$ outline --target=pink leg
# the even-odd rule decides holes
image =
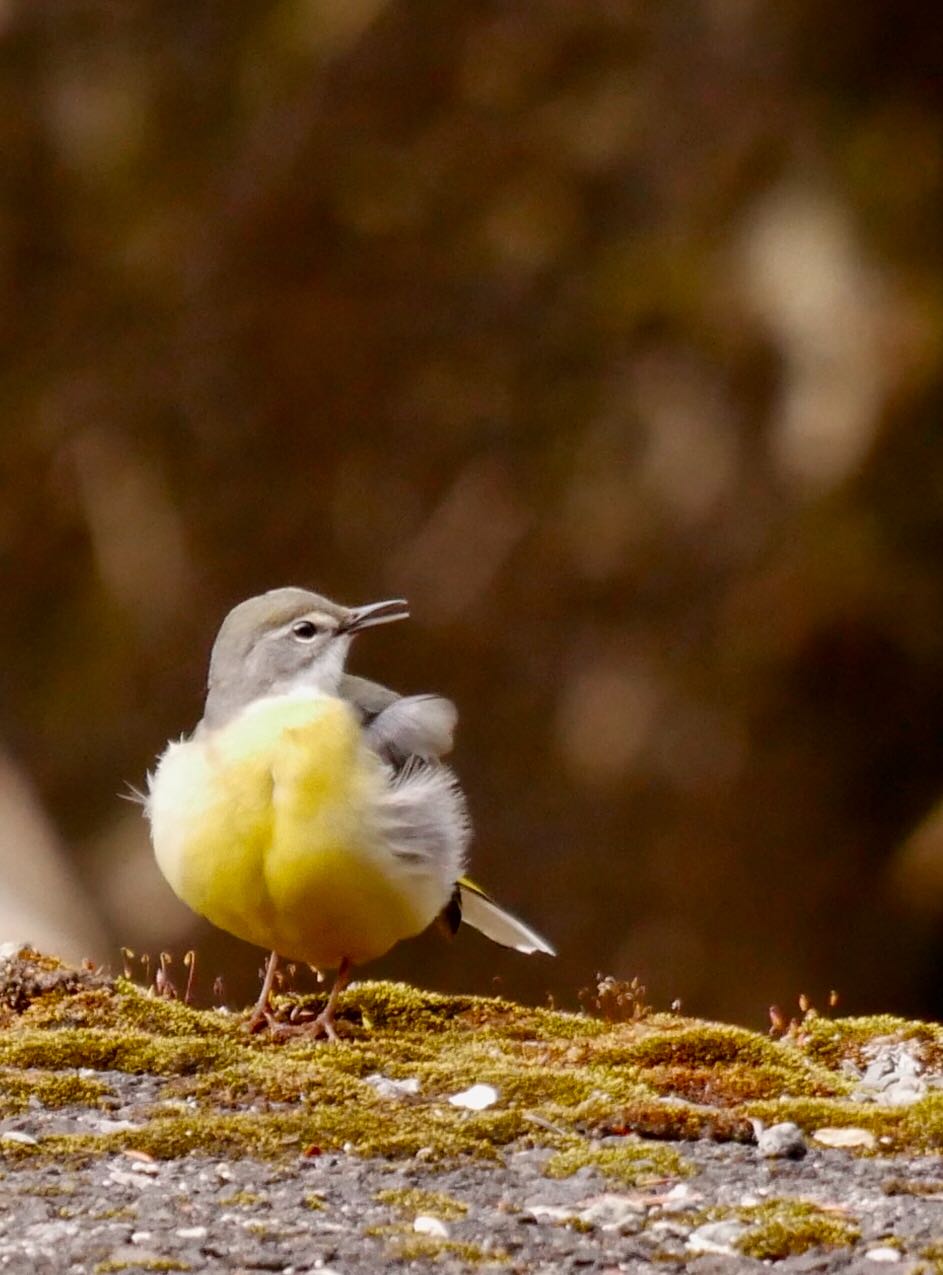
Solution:
[[[338,1042],[338,1037],[334,1024],[335,1012],[340,994],[348,982],[352,969],[351,961],[344,957],[339,968],[325,1008],[313,1021],[306,1030],[316,1037],[323,1035],[332,1043]]]
[[[268,1022],[269,1000],[278,963],[278,952],[272,951],[269,957],[260,994],[247,1025],[247,1031],[251,1034],[257,1031]]]

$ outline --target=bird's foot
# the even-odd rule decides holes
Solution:
[[[245,1024],[244,1029],[249,1036],[267,1029],[274,1031],[278,1025],[270,1007],[267,1003],[263,1006],[256,1005],[252,1014]]]
[[[328,1043],[334,1044],[339,1042],[339,1037],[334,1024],[334,1014],[326,1009],[302,1029],[308,1035],[313,1039],[325,1038]]]
[[[279,1041],[302,1038],[314,1040],[324,1038],[330,1043],[336,1043],[340,1040],[336,1027],[333,1006],[329,1006],[312,1017],[312,1011],[300,1005],[295,1006],[290,1012],[287,1020],[277,1018],[270,1005],[256,1006],[244,1029],[249,1036],[267,1030],[272,1040]]]

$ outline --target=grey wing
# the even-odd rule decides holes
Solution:
[[[340,682],[340,694],[354,706],[362,723],[366,742],[395,772],[383,800],[381,815],[387,842],[403,869],[439,880],[447,922],[454,931],[460,920],[460,900],[455,883],[464,869],[470,827],[464,796],[453,774],[439,759],[451,750],[458,711],[449,700],[436,695],[401,696],[378,684],[346,674]]]
[[[401,698],[397,693],[382,685],[361,677],[346,673],[341,676],[339,687],[340,697],[346,700],[354,707],[361,719],[362,724],[366,726],[385,709]]]
[[[366,737],[372,748],[399,769],[413,756],[428,760],[439,759],[451,751],[457,718],[457,710],[450,700],[434,695],[400,696],[385,687],[362,678],[345,675],[340,684],[340,694],[355,707],[362,721]]]

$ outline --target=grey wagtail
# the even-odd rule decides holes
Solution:
[[[548,942],[503,909],[463,875],[470,834],[465,798],[453,773],[440,759],[451,747],[457,713],[450,701],[435,695],[402,696],[343,671],[352,637],[365,628],[408,618],[406,602],[395,600],[348,608],[300,588],[280,588],[242,602],[225,617],[212,650],[204,715],[191,736],[169,744],[149,778],[145,806],[158,865],[172,888],[187,905],[224,930],[271,951],[259,999],[248,1023],[251,1031],[269,1020],[269,1000],[279,955],[338,972],[326,1007],[308,1030],[334,1040],[336,1003],[354,965],[372,960],[441,917],[453,932],[462,919],[500,944],[525,952],[555,953]]]

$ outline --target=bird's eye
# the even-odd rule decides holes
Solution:
[[[311,620],[300,620],[292,626],[292,633],[298,639],[305,642],[313,640],[317,636],[319,631],[316,625]]]

